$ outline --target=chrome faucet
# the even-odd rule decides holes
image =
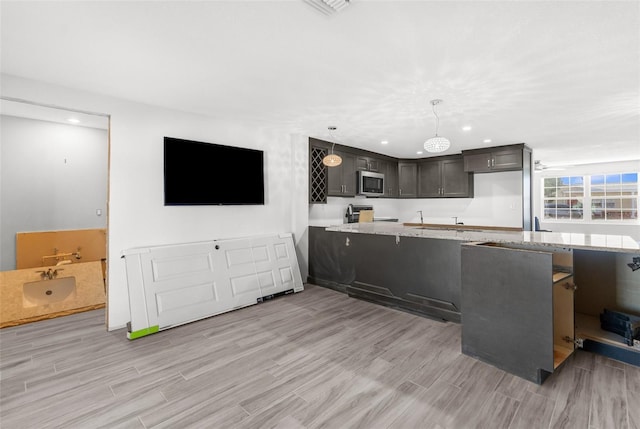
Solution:
[[[419,210],[416,212],[420,214],[420,222],[421,224],[425,223],[423,221],[423,211],[421,210]]]
[[[458,218],[459,217],[455,216],[451,218],[455,219],[454,220],[454,223],[457,225],[464,225],[464,223],[462,222],[458,222]]]
[[[61,271],[64,269],[60,269],[52,270],[50,267],[47,271],[41,270],[42,271],[37,271],[35,272],[40,273],[41,278],[44,280],[46,279],[51,280],[57,277],[58,273],[59,270]]]

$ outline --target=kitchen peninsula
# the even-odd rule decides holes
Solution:
[[[640,365],[640,347],[627,346],[617,335],[600,330],[598,316],[605,309],[640,314],[640,272],[633,272],[626,265],[640,254],[639,244],[626,236],[482,229],[460,225],[447,225],[443,227],[418,226],[384,222],[375,222],[309,228],[309,281],[345,292],[354,297],[447,321],[462,322],[462,352],[540,384],[578,347],[602,353],[635,365]]]

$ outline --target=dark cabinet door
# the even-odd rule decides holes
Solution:
[[[376,172],[382,172],[383,170],[382,166],[383,162],[380,159],[368,157],[364,157],[360,156],[361,157],[357,157],[356,162],[357,170],[362,170]]]
[[[481,154],[464,155],[464,172],[489,172],[492,170],[491,165],[491,153],[479,153]]]
[[[418,169],[418,192],[419,197],[430,198],[442,196],[441,172],[442,165],[442,161],[424,161],[419,164]]]
[[[458,159],[441,161],[441,189],[442,187],[441,196],[448,197],[468,198],[473,197],[473,173],[466,172],[464,168],[464,162],[462,158]]]
[[[396,162],[387,161],[385,164],[385,197],[394,198],[398,197],[398,163]]]
[[[368,170],[369,163],[368,158],[364,157],[357,157],[356,162],[357,170]]]
[[[523,155],[522,150],[504,150],[506,151],[492,152],[492,170],[497,171],[517,170],[521,170],[523,166]]]
[[[571,258],[571,250],[547,247],[511,248],[496,243],[462,244],[461,300],[464,311],[464,322],[462,326],[462,352],[523,378],[541,384],[574,349],[573,344],[575,338],[573,280],[566,267],[562,272],[556,271],[555,264]],[[522,334],[526,332],[526,341],[522,341]]]
[[[398,162],[398,175],[399,197],[402,198],[417,198],[417,162]]]
[[[328,167],[327,190],[327,194],[330,196],[355,196],[356,190],[356,173],[355,156],[345,152],[333,151],[342,158],[342,163],[336,167]]]
[[[480,173],[484,172],[521,170],[523,167],[523,150],[520,148],[514,148],[510,149],[489,151],[485,153],[469,154],[464,154],[464,171]]]
[[[327,167],[327,194],[330,196],[342,196],[344,189],[343,176],[342,171],[343,169],[342,164],[336,167]],[[335,153],[343,158],[343,164],[344,162],[344,158],[343,154],[337,151],[333,151]]]
[[[343,161],[341,165],[342,169],[344,189],[343,196],[355,196],[356,192],[356,160],[355,156],[347,153],[342,154]]]
[[[383,171],[382,167],[384,163],[384,162],[379,159],[373,158],[369,158],[368,170],[374,172],[381,172]]]
[[[462,157],[447,157],[446,159],[442,159],[420,162],[418,171],[419,197],[426,198],[465,198],[473,196],[473,174],[464,171],[464,161]]]

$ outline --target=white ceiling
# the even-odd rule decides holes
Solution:
[[[640,1],[583,1],[389,1],[355,0],[340,13],[327,17],[302,1],[127,1],[25,2],[1,1],[1,69],[4,73],[190,112],[256,121],[262,124],[328,140],[327,126],[337,126],[337,142],[399,157],[415,158],[425,139],[435,134],[435,120],[428,100],[439,98],[440,134],[449,138],[453,145],[445,154],[472,148],[524,142],[534,149],[534,158],[548,165],[640,159]],[[461,131],[463,125],[473,126],[470,132]]]
[[[71,126],[78,126],[108,130],[109,118],[103,115],[62,109],[58,107],[54,107],[30,104],[20,101],[0,99],[0,113],[3,115],[61,123]]]

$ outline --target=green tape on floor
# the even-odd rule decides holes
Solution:
[[[159,331],[159,327],[160,326],[157,325],[147,328],[136,331],[128,333],[127,334],[128,339],[133,340],[144,336],[153,334],[158,332]]]

